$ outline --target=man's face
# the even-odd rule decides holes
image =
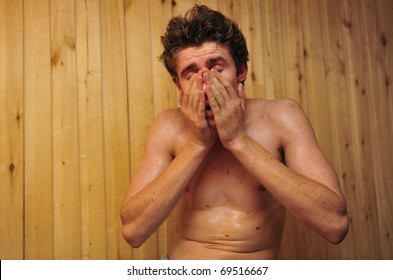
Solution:
[[[179,102],[182,103],[183,91],[188,87],[191,76],[204,68],[217,70],[226,79],[230,82],[235,90],[237,89],[237,84],[244,81],[247,71],[247,67],[245,66],[243,71],[237,75],[236,67],[228,49],[214,42],[206,42],[199,46],[188,47],[180,51],[176,56],[176,65],[177,77],[173,77],[179,91]],[[214,126],[214,118],[207,99],[205,96],[206,110],[206,117],[211,127]],[[204,90],[206,86],[203,81],[202,90]]]

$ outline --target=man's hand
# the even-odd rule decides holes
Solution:
[[[190,79],[189,86],[183,92],[181,103],[181,111],[185,116],[190,126],[191,136],[191,140],[197,144],[202,146],[211,147],[214,142],[214,137],[212,132],[207,122],[206,118],[205,99],[205,95],[202,89],[202,71],[197,72]]]
[[[246,136],[244,129],[245,94],[244,93],[243,84],[239,83],[236,90],[229,81],[222,76],[219,72],[214,69],[210,70],[204,68],[203,73],[204,82],[206,83],[206,92],[213,114],[218,133],[222,143],[226,148],[230,148],[230,146],[235,144],[236,141],[241,141],[242,138]]]

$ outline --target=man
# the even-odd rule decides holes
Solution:
[[[285,220],[285,209],[289,210],[300,220],[332,243],[340,243],[347,233],[348,223],[346,204],[335,173],[320,149],[308,119],[298,104],[292,100],[245,99],[244,88],[247,72],[248,53],[244,37],[237,25],[220,13],[203,6],[196,6],[183,17],[176,17],[169,22],[165,35],[161,38],[165,49],[161,57],[179,91],[181,108],[162,111],[153,123],[149,133],[142,162],[131,182],[121,209],[123,236],[132,247],[139,247],[161,224],[168,216],[179,200],[184,196],[187,204],[179,235],[168,255],[169,259],[273,259],[277,257]]]

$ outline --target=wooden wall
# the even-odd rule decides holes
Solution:
[[[331,245],[289,216],[282,244],[281,259],[393,259],[393,253],[393,128],[393,0],[235,0],[231,1],[133,0],[0,0],[0,259],[156,259],[166,252],[177,226],[177,212],[139,249],[133,250],[122,240],[118,210],[131,177],[141,158],[147,132],[152,121],[159,111],[177,105],[176,89],[158,59],[161,49],[159,37],[170,17],[183,13],[196,2],[218,9],[237,21],[246,35],[251,55],[246,91],[248,97],[280,98],[291,97],[300,102],[311,120],[322,148],[336,169],[348,202],[351,227],[346,240],[338,246]]]

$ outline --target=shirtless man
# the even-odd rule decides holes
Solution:
[[[122,229],[124,237],[132,247],[139,247],[166,219],[181,198],[185,196],[187,206],[181,222],[181,231],[169,254],[169,259],[277,259],[287,209],[308,226],[332,243],[339,243],[344,239],[348,228],[346,204],[335,173],[319,147],[311,126],[305,114],[296,102],[288,99],[272,101],[261,99],[245,99],[244,84],[247,73],[248,53],[244,37],[235,24],[220,13],[203,6],[196,6],[184,16],[171,19],[162,40],[165,49],[161,57],[179,91],[181,108],[166,110],[158,115],[149,132],[142,162],[131,182],[121,209]]]

